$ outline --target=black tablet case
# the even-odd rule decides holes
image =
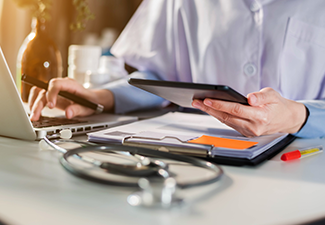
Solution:
[[[216,85],[196,83],[180,82],[170,81],[152,80],[131,78],[127,81],[132,85],[139,88],[151,93],[157,95],[183,107],[192,107],[191,102],[195,99],[201,99],[210,98],[217,99],[225,101],[236,102],[243,104],[248,105],[247,98],[242,95],[230,87],[225,85]]]

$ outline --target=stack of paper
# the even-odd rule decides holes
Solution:
[[[138,121],[133,123],[104,130],[88,134],[89,141],[107,143],[136,143],[140,146],[144,146],[147,144],[155,145],[172,149],[174,147],[181,148],[183,152],[190,154],[197,155],[198,151],[207,156],[224,156],[251,159],[259,155],[267,150],[287,136],[287,134],[280,133],[251,138],[245,137],[233,129],[222,123],[213,117],[208,115],[193,114],[176,112],[172,112],[162,116],[146,120]]]

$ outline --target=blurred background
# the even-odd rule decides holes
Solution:
[[[48,23],[46,29],[57,45],[62,55],[63,71],[63,76],[67,76],[68,50],[69,46],[73,44],[83,45],[84,44],[101,44],[108,45],[117,38],[119,34],[123,29],[141,2],[143,0],[87,0],[90,10],[96,17],[92,20],[88,21],[84,30],[71,30],[70,25],[75,20],[76,14],[76,10],[72,4],[72,0],[52,0],[53,4],[50,10],[51,19]],[[29,10],[19,8],[14,2],[14,0],[0,0],[0,44],[13,75],[16,73],[16,62],[19,49],[27,35],[31,32],[31,26],[32,16]],[[107,43],[102,43],[104,38]]]

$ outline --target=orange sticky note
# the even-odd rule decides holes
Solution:
[[[225,138],[216,137],[204,135],[201,136],[201,137],[188,141],[190,143],[205,144],[212,145],[215,147],[219,147],[226,148],[243,150],[251,147],[259,143],[257,142],[256,142],[241,140]]]

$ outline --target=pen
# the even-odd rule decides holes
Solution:
[[[95,113],[99,113],[103,112],[104,107],[102,105],[94,103],[88,100],[77,96],[68,92],[64,91],[60,91],[59,94],[61,96],[76,103],[94,110],[97,112]],[[33,86],[36,86],[43,89],[47,90],[48,88],[48,84],[37,79],[23,74],[21,80],[24,82]]]
[[[314,147],[308,148],[305,149],[292,151],[287,153],[285,153],[281,156],[281,160],[286,161],[290,160],[297,159],[312,155],[323,152],[323,146],[318,146]]]

